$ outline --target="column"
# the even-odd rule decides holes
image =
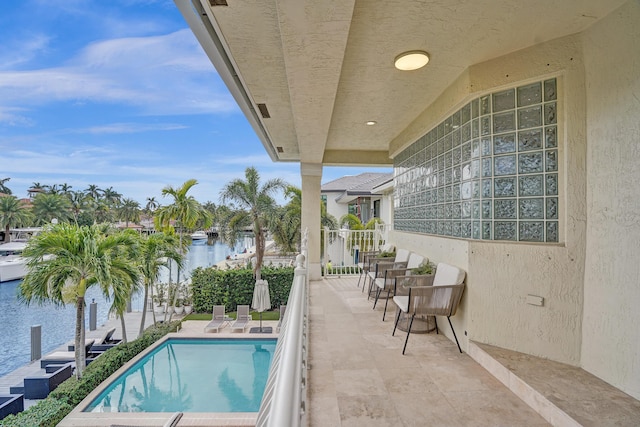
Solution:
[[[321,248],[320,232],[321,226],[320,196],[322,172],[322,164],[306,163],[301,163],[302,199],[302,231],[308,228],[308,255],[309,277],[312,281],[321,279],[321,258],[320,260]]]

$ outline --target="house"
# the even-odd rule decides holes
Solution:
[[[321,277],[320,220],[319,207],[323,167],[352,165],[394,167],[394,229],[390,239],[406,248],[461,267],[468,272],[464,298],[453,323],[462,333],[461,344],[465,350],[471,340],[578,366],[640,400],[640,331],[639,288],[640,216],[639,180],[640,90],[640,3],[636,0],[497,1],[425,2],[416,0],[362,1],[277,1],[267,2],[174,0],[273,160],[301,163],[303,227],[309,229],[309,268],[312,281]],[[528,304],[529,295],[542,298],[543,304]]]
[[[343,215],[352,214],[356,216],[365,224],[372,218],[379,218],[386,224],[391,224],[391,207],[392,199],[389,193],[376,190],[382,184],[392,185],[393,179],[393,173],[374,173],[370,172],[352,176],[345,176],[323,184],[321,188],[321,198],[327,207],[327,212],[339,220]]]

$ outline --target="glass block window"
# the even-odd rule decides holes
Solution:
[[[395,207],[394,226],[396,230],[456,237],[468,239],[537,242],[559,242],[559,176],[557,105],[557,83],[555,78],[504,90],[476,98],[448,117],[402,152],[394,159]]]

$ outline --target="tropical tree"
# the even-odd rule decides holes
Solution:
[[[69,200],[72,214],[75,222],[78,223],[78,219],[80,215],[88,206],[88,202],[86,194],[80,191],[71,192],[66,194]]]
[[[129,198],[125,198],[118,209],[119,213],[120,219],[125,221],[127,228],[130,221],[135,223],[140,221],[140,206],[139,202]]]
[[[99,199],[103,191],[104,190],[100,189],[97,185],[89,185],[89,187],[83,191],[87,194],[88,198],[89,197],[96,201]]]
[[[10,228],[22,226],[32,223],[33,218],[29,209],[19,200],[15,196],[9,195],[0,197],[0,224],[4,229],[4,242],[10,242]]]
[[[159,202],[155,200],[155,197],[147,197],[147,202],[145,206],[145,213],[149,214],[153,214],[154,211],[160,206]]]
[[[7,195],[11,195],[12,193],[12,191],[4,184],[7,182],[12,178],[6,177],[8,178],[0,179],[0,193],[3,193]]]
[[[127,292],[139,278],[139,272],[134,258],[129,256],[136,243],[136,239],[129,233],[104,234],[104,227],[98,225],[86,226],[79,226],[75,224],[61,223],[47,228],[28,242],[24,254],[29,260],[26,267],[28,271],[19,288],[20,298],[25,304],[52,302],[58,305],[74,304],[76,308],[75,347],[76,377],[81,378],[86,363],[84,315],[85,311],[85,296],[88,289],[98,285],[105,297],[113,297],[120,305],[122,299],[128,299]]]
[[[143,302],[148,301],[149,293],[153,294],[153,288],[159,276],[161,267],[169,268],[169,260],[173,261],[180,267],[182,266],[183,256],[183,252],[175,235],[171,235],[163,233],[155,233],[148,236],[140,236],[139,249],[139,267],[143,278],[144,296]],[[146,319],[146,310],[143,310],[139,333],[142,334]],[[156,322],[155,315],[153,311],[154,323]]]
[[[122,194],[119,193],[112,188],[114,187],[109,187],[105,189],[104,188],[102,196],[109,206],[116,207],[120,205],[122,197]]]
[[[162,197],[173,197],[173,203],[169,205],[157,208],[154,219],[155,227],[164,231],[175,231],[174,224],[176,224],[180,227],[179,240],[179,247],[183,252],[183,231],[193,229],[199,221],[203,221],[205,227],[209,227],[212,222],[212,216],[194,197],[188,195],[189,190],[198,183],[196,179],[189,179],[181,187],[175,188],[171,186],[167,186],[162,189]],[[173,292],[174,296],[173,306],[177,299],[177,292]],[[175,221],[173,225],[171,221]]]
[[[223,203],[231,201],[237,203],[240,210],[231,219],[229,226],[231,230],[249,221],[252,225],[256,243],[256,262],[254,268],[254,273],[257,280],[261,280],[261,270],[265,249],[266,231],[269,216],[275,209],[277,205],[272,196],[279,191],[285,190],[287,184],[283,180],[276,178],[269,180],[261,186],[259,173],[254,167],[250,167],[245,170],[245,180],[235,179],[225,185],[221,192],[221,199]]]
[[[33,198],[35,195],[47,192],[45,186],[38,182],[34,182],[31,187],[27,190],[29,194],[29,198]]]
[[[67,197],[59,194],[46,194],[42,193],[35,196],[33,203],[32,212],[35,217],[36,225],[41,225],[49,223],[54,218],[61,222],[68,221],[71,217],[71,203]]]

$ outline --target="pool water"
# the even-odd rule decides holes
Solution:
[[[276,339],[176,339],[168,340],[132,366],[104,390],[83,412],[257,412],[263,395],[273,354],[276,344]]]

